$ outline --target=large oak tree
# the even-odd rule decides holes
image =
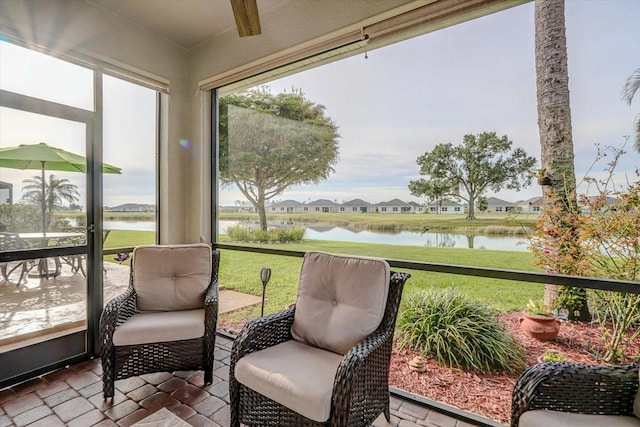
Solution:
[[[466,134],[461,145],[455,146],[451,143],[439,144],[430,151],[418,157],[417,163],[420,167],[420,175],[427,177],[409,182],[410,192],[417,196],[425,195],[434,197],[432,189],[437,188],[440,196],[449,196],[465,200],[468,204],[467,219],[475,219],[475,202],[489,189],[496,192],[503,188],[518,190],[531,183],[531,173],[536,161],[521,148],[511,149],[512,143],[507,136],[498,137],[495,132],[484,132],[477,135]]]
[[[268,201],[295,185],[312,184],[328,178],[338,160],[338,129],[331,119],[325,115],[325,107],[307,99],[301,89],[273,95],[266,86],[220,98],[220,134],[219,139],[220,161],[220,179],[223,185],[235,184],[259,214],[261,229],[266,230],[267,226],[265,206]]]

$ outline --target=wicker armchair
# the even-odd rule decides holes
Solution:
[[[532,366],[523,373],[516,383],[513,394],[511,427],[542,425],[578,425],[587,426],[591,425],[624,426],[640,426],[639,411],[634,415],[634,398],[640,412],[639,376],[639,362],[622,366],[598,366],[559,362],[551,362]]]
[[[230,378],[231,426],[237,427],[242,423],[259,426],[368,426],[382,413],[390,420],[388,376],[395,322],[404,283],[411,275],[404,273],[394,273],[387,269],[386,273],[385,294],[382,300],[380,316],[369,332],[344,351],[330,345],[331,352],[319,347],[307,335],[305,341],[300,338],[300,330],[296,330],[296,322],[302,322],[302,309],[309,310],[309,299],[305,300],[302,289],[310,257],[319,256],[324,261],[333,254],[307,253],[303,264],[297,302],[294,306],[278,313],[258,319],[246,325],[234,341],[231,355]],[[326,281],[320,285],[321,292],[337,310],[332,311],[326,321],[316,310],[309,319],[330,336],[344,334],[343,329],[359,322],[356,316],[344,316],[339,311],[343,295],[332,294]],[[347,277],[356,284],[353,296],[363,299],[363,306],[368,304],[368,278],[357,271]],[[268,370],[274,361],[277,366],[263,377],[264,382],[248,386],[246,378],[262,368],[260,361],[265,362]],[[308,411],[314,405],[324,407],[322,415],[311,416],[300,412],[301,406]],[[327,263],[321,261],[322,274],[331,269],[331,260]],[[342,317],[342,327],[331,322]],[[298,400],[289,398],[288,394],[298,394]],[[272,387],[269,382],[273,377],[278,384]],[[345,257],[347,264],[357,258]],[[342,283],[335,288],[350,286]],[[312,299],[323,298],[317,294]]]
[[[218,278],[219,252],[204,244],[184,245],[148,245],[136,247],[133,253],[130,272],[130,283],[126,292],[113,299],[106,305],[100,320],[101,352],[103,375],[103,397],[114,397],[114,381],[148,373],[181,370],[204,370],[205,383],[211,383],[213,378],[214,349],[218,308]]]

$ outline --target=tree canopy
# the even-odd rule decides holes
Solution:
[[[331,119],[325,115],[325,107],[308,100],[300,89],[284,93],[272,94],[266,86],[220,98],[220,134],[219,139],[220,161],[220,179],[223,185],[235,184],[259,213],[262,228],[266,229],[265,203],[294,185],[317,183],[328,178],[338,160],[338,129]]]
[[[465,200],[468,204],[468,219],[474,219],[475,201],[490,189],[495,192],[504,188],[518,190],[531,183],[531,176],[536,159],[530,156],[521,148],[511,149],[512,141],[506,136],[498,137],[495,132],[484,132],[476,135],[470,134],[464,135],[462,145],[455,146],[451,143],[438,144],[432,150],[418,157],[417,163],[420,167],[420,175],[426,177],[409,182],[409,189],[413,195],[436,198],[435,189],[438,197],[448,196]]]
[[[49,180],[44,183],[45,192],[43,201],[42,186],[42,177],[37,175],[30,178],[23,180],[24,183],[22,199],[30,203],[41,207],[44,206],[43,212],[46,212],[45,221],[45,230],[48,230],[52,217],[52,213],[54,209],[63,205],[63,202],[72,203],[77,202],[80,198],[76,185],[72,184],[68,179],[62,178],[58,178],[53,175],[49,175]]]

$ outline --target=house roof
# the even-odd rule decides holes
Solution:
[[[338,204],[330,200],[326,199],[317,199],[319,200],[312,201],[306,204],[306,205],[311,206],[328,206],[335,207],[339,206]]]
[[[516,202],[518,203],[516,204],[524,205],[531,204],[529,205],[539,206],[543,204],[543,197],[539,196],[535,196],[537,197],[532,197],[528,199]]]
[[[487,199],[486,197],[487,204],[490,206],[514,206],[515,204],[516,203],[506,201],[495,197],[488,197]]]
[[[270,207],[283,206],[301,206],[304,204],[303,203],[293,200],[289,199],[291,200],[287,200],[276,203],[271,204]]]
[[[443,206],[441,207],[458,206],[460,207],[465,206],[459,203],[449,199],[442,199],[442,200],[430,203],[426,206],[433,207],[434,207]]]
[[[371,206],[371,203],[365,201],[361,199],[355,199],[342,203],[342,206]]]
[[[410,203],[405,202],[399,199],[396,198],[386,202],[381,202],[376,205],[378,206],[411,206]]]

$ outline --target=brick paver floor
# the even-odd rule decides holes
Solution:
[[[0,427],[9,426],[49,427],[64,426],[82,427],[95,426],[129,426],[164,407],[193,426],[219,426],[224,427],[229,425],[229,404],[228,375],[232,340],[219,335],[216,340],[216,346],[213,384],[203,386],[203,373],[199,371],[150,374],[117,381],[115,399],[105,401],[102,396],[101,366],[99,360],[86,361],[51,373],[11,388],[0,391]],[[391,401],[392,417],[390,425],[382,416],[373,423],[374,427],[410,427],[419,426],[442,427],[467,427],[472,425],[447,416],[421,405],[392,396]]]

